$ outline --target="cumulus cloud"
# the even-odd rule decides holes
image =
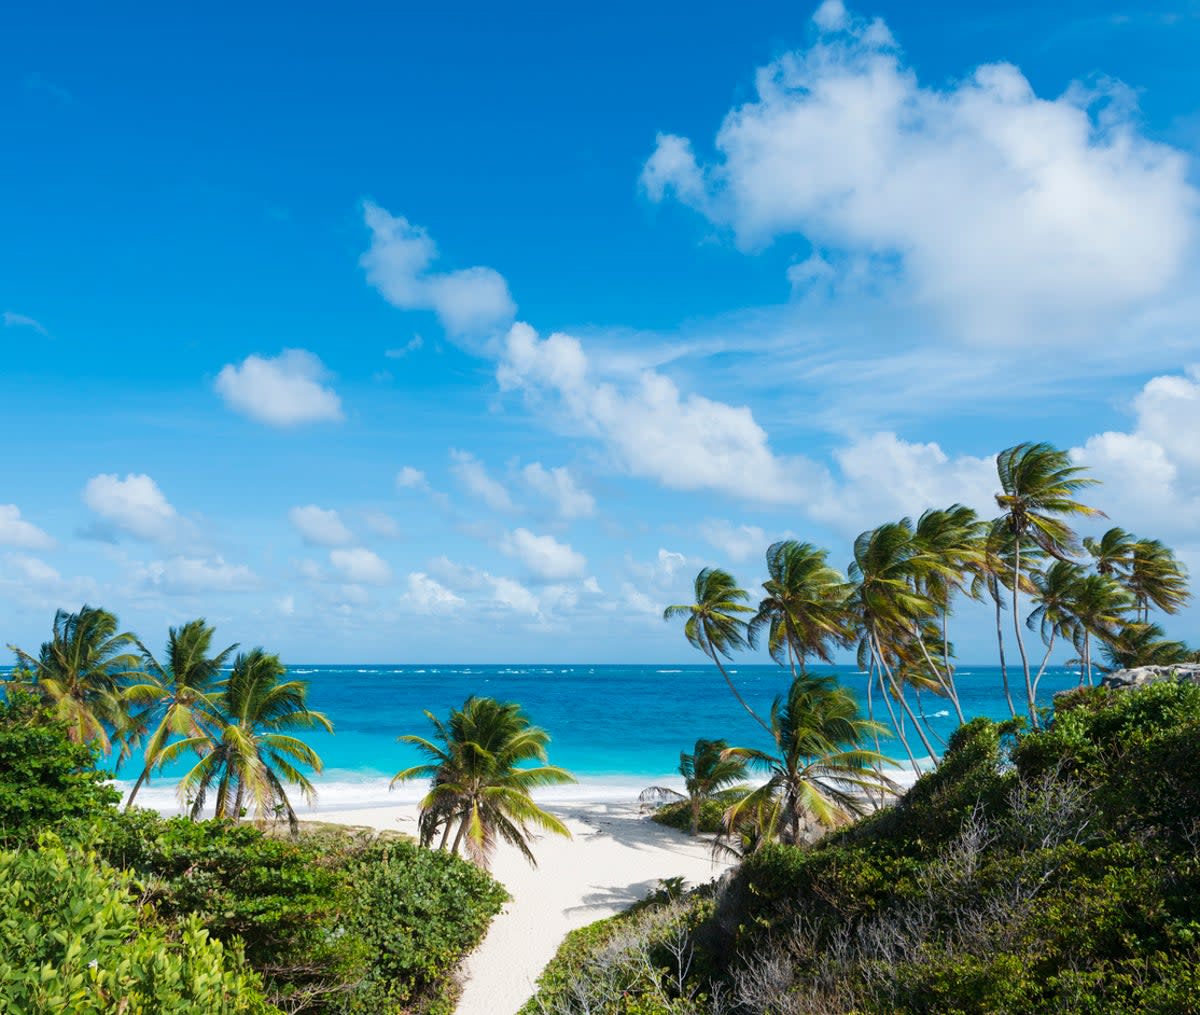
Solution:
[[[457,608],[465,603],[463,599],[424,572],[415,572],[408,574],[407,589],[403,600],[419,612],[426,613],[448,612]]]
[[[524,528],[519,528],[505,536],[501,544],[503,552],[518,559],[533,575],[544,581],[558,581],[582,576],[586,567],[586,559],[568,544],[562,543],[549,535],[537,535]]]
[[[735,525],[727,520],[717,519],[709,519],[702,522],[699,527],[700,534],[706,541],[726,555],[730,561],[737,562],[745,561],[764,553],[768,545],[766,534],[761,527],[749,525]]]
[[[474,267],[448,272],[435,272],[428,270],[438,255],[436,245],[424,229],[370,202],[364,202],[364,220],[371,234],[370,248],[359,259],[369,281],[391,305],[410,310],[432,310],[449,334],[466,336],[487,334],[511,321],[516,309],[503,276],[489,267]]]
[[[346,549],[336,549],[331,551],[329,557],[331,565],[349,582],[373,585],[384,585],[391,581],[392,575],[390,566],[374,552],[365,548],[357,547]]]
[[[1200,366],[1190,366],[1182,373],[1159,376],[1148,381],[1132,401],[1133,425],[1128,431],[1108,431],[1096,434],[1071,453],[1077,463],[1090,467],[1103,485],[1088,492],[1088,501],[1106,511],[1112,522],[1154,538],[1159,535],[1196,541],[1196,522],[1200,515]]]
[[[361,518],[369,530],[380,536],[391,539],[399,538],[400,533],[400,527],[392,517],[384,513],[375,511],[366,511]]]
[[[485,570],[456,562],[442,556],[430,561],[429,568],[450,588],[460,593],[472,595],[476,599],[482,598],[490,605],[538,619],[542,618],[542,601],[539,596],[520,582],[510,577],[494,575]]]
[[[653,479],[668,487],[683,490],[711,489],[739,497],[773,503],[793,503],[811,494],[813,484],[822,481],[819,468],[806,458],[777,456],[770,448],[767,433],[756,421],[750,409],[712,400],[695,393],[683,394],[671,379],[654,370],[641,370],[631,377],[597,378],[579,339],[558,332],[542,340],[526,323],[516,323],[509,332],[497,376],[503,389],[518,389],[540,401],[550,400],[573,424],[603,441],[619,466],[634,475]]]
[[[413,467],[406,465],[398,471],[395,482],[398,489],[405,489],[428,490],[428,483],[425,473]]]
[[[307,544],[321,546],[343,546],[353,542],[353,535],[341,519],[337,511],[332,509],[323,509],[315,505],[293,507],[289,511],[288,518]]]
[[[101,474],[91,478],[83,490],[84,503],[98,516],[105,527],[128,534],[143,540],[162,543],[169,543],[179,538],[186,526],[150,475],[131,473],[122,478],[115,474]]]
[[[473,496],[482,501],[493,510],[507,512],[513,511],[514,506],[509,492],[501,483],[490,476],[482,463],[473,454],[453,448],[450,453],[452,462],[451,470],[464,488]]]
[[[833,452],[839,479],[823,498],[815,499],[805,507],[809,515],[845,535],[854,535],[865,529],[904,516],[916,516],[928,508],[940,508],[961,502],[987,517],[996,511],[994,495],[998,488],[994,456],[949,455],[936,443],[908,442],[887,431],[861,438]]]
[[[21,517],[20,509],[14,504],[0,504],[0,545],[11,546],[26,549],[51,549],[56,542],[43,530]]]
[[[663,133],[640,175],[643,189],[654,202],[673,197],[733,233],[740,246],[751,250],[788,234],[804,237],[819,256],[788,273],[795,283],[826,273],[822,251],[872,262],[874,278],[898,274],[908,298],[940,315],[955,332],[978,343],[1060,342],[1086,339],[1115,312],[1131,311],[1159,298],[1178,276],[1194,246],[1198,205],[1184,153],[1145,138],[1131,90],[1111,81],[1074,86],[1058,98],[1039,97],[1018,68],[1008,63],[985,64],[944,89],[920,83],[883,22],[853,17],[836,1],[817,10],[813,45],[784,55],[756,73],[756,97],[727,113],[716,136],[716,158],[699,160],[691,140]]]
[[[545,468],[539,461],[526,465],[522,471],[522,475],[527,485],[551,503],[560,517],[567,520],[591,516],[595,510],[595,500],[591,493],[579,486],[566,467]]]
[[[335,391],[326,384],[328,373],[317,356],[304,350],[287,349],[273,359],[250,354],[240,365],[227,364],[218,374],[215,384],[216,391],[230,408],[250,418],[273,426],[286,427],[310,422],[339,421],[343,418],[341,400]]]
[[[182,556],[174,556],[167,559],[153,561],[139,568],[139,577],[145,585],[168,594],[187,594],[207,592],[241,592],[254,590],[260,584],[258,576],[246,565],[229,563],[220,556],[209,558]]]

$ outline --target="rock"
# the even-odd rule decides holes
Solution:
[[[1141,687],[1153,683],[1171,680],[1183,681],[1200,684],[1200,663],[1181,663],[1172,665],[1151,665],[1115,671],[1104,677],[1100,685],[1111,688],[1126,689]]]

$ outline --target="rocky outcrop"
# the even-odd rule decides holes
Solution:
[[[1114,671],[1103,678],[1102,686],[1121,689],[1135,688],[1158,682],[1172,680],[1190,682],[1200,684],[1200,663],[1183,663],[1171,665],[1151,665]]]

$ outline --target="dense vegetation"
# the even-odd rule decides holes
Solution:
[[[70,719],[38,698],[18,690],[0,705],[0,832],[6,852],[0,852],[0,1012],[226,1012],[355,1013],[449,1012],[453,1007],[455,967],[478,942],[508,896],[485,871],[449,853],[430,851],[404,839],[356,836],[337,830],[280,837],[228,820],[163,819],[148,811],[118,812],[117,797],[94,767],[100,745],[72,740]]]
[[[549,969],[528,1012],[660,1015],[890,1015],[894,1013],[1200,1013],[1200,686],[1168,682],[1129,692],[1087,687],[1060,699],[1049,728],[1021,733],[1016,722],[969,721],[955,734],[941,767],[923,777],[901,801],[809,847],[769,844],[748,856],[720,891],[661,901],[573,936]]]

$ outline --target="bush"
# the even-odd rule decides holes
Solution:
[[[463,958],[480,942],[490,922],[510,896],[487,872],[449,852],[434,851],[405,841],[372,846],[350,864],[347,871],[353,892],[346,927],[363,941],[373,959],[368,976],[375,997],[383,997],[396,1004],[418,1001],[426,1008],[446,1007],[453,992],[449,979]]]
[[[34,842],[41,831],[53,829],[68,837],[113,807],[121,798],[117,791],[106,785],[107,774],[95,770],[98,753],[92,745],[74,743],[67,735],[65,725],[52,717],[40,700],[28,692],[9,688],[7,700],[0,700],[0,841],[9,846]]]
[[[74,1015],[210,1015],[214,1013],[266,1013],[274,1010],[264,1001],[256,976],[247,969],[239,948],[213,940],[194,915],[169,931],[156,920],[153,910],[137,903],[136,887],[128,875],[116,871],[82,851],[49,840],[39,847],[0,854],[0,1011],[33,1013],[70,1012]]]

